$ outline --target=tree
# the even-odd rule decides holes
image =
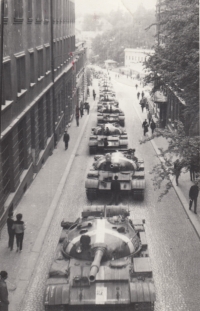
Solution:
[[[151,140],[156,137],[162,136],[166,138],[168,142],[168,146],[166,150],[160,149],[160,153],[159,158],[161,159],[161,163],[154,166],[151,172],[154,176],[153,181],[155,188],[160,188],[163,181],[167,181],[164,189],[159,198],[159,200],[166,194],[172,186],[171,178],[174,174],[174,162],[176,158],[180,159],[181,168],[186,171],[190,170],[192,164],[195,168],[196,172],[200,172],[200,136],[189,137],[191,136],[186,136],[183,124],[181,122],[177,122],[177,131],[171,131],[167,129],[157,129],[151,137],[148,137],[140,141],[140,143],[144,143]]]
[[[160,44],[155,47],[155,54],[149,57],[149,58],[146,62],[146,66],[150,71],[146,78],[146,83],[153,82],[159,88],[161,84],[168,84],[177,91],[179,96],[183,98],[187,104],[187,106],[184,110],[184,115],[188,122],[190,127],[199,122],[199,25],[199,4],[198,0],[163,0],[162,4],[159,25],[158,23],[159,37],[163,40],[164,38],[164,44]],[[157,78],[162,76],[162,79]]]

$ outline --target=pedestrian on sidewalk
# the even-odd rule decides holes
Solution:
[[[12,252],[13,249],[14,237],[15,233],[13,229],[12,229],[14,222],[13,216],[13,212],[9,212],[7,220],[7,227],[9,239],[8,244],[8,246]]]
[[[138,85],[136,84],[135,86],[137,90]]]
[[[148,103],[146,98],[144,98],[145,103],[145,107],[148,112],[149,109],[149,103]]]
[[[90,106],[88,102],[85,102],[85,108],[87,112],[87,114],[89,114],[90,108]]]
[[[79,108],[77,105],[76,110],[76,116],[75,114],[76,118],[76,123],[78,127],[79,125]]]
[[[116,176],[115,175],[114,180],[111,181],[111,199],[108,205],[112,205],[113,203],[114,201],[116,206],[117,205],[118,205],[120,197],[120,183],[118,179],[118,176]]]
[[[152,131],[152,136],[156,127],[156,124],[152,118],[150,126]]]
[[[190,180],[193,181],[195,180],[195,168],[196,168],[194,164],[192,162],[190,165]]]
[[[178,180],[180,176],[182,167],[181,163],[178,158],[174,163],[174,173],[176,180],[176,184],[178,187]]]
[[[196,212],[197,206],[197,200],[199,192],[198,181],[196,181],[194,185],[192,185],[189,191],[189,196],[190,200],[189,205],[189,210],[191,210],[193,202],[194,202],[194,213],[197,214],[197,210]]]
[[[140,102],[141,107],[142,111],[143,112],[145,105],[145,103],[143,99],[141,99]]]
[[[95,102],[96,94],[96,93],[94,89],[93,90],[93,98]]]
[[[144,97],[144,93],[143,90],[141,94],[142,98]]]
[[[137,93],[137,97],[139,100],[140,96],[140,92]]]
[[[25,226],[24,222],[22,220],[23,215],[20,213],[16,215],[16,219],[18,219],[14,222],[13,227],[12,227],[15,232],[16,237],[17,251],[21,252],[22,250],[24,234]]]
[[[7,285],[5,281],[8,277],[8,273],[5,271],[1,271],[0,274],[0,310],[3,311],[8,311],[9,300],[8,299],[8,292]]]
[[[84,114],[83,103],[81,103],[80,106],[80,111],[81,119]]]
[[[90,96],[90,91],[88,87],[87,90],[87,95]]]
[[[145,119],[143,123],[142,124],[144,135],[145,137],[146,135],[146,134],[148,131],[149,124],[148,123],[146,119]]]
[[[63,136],[63,140],[65,144],[65,150],[69,149],[68,148],[68,143],[70,139],[70,137],[66,129]]]
[[[152,115],[150,111],[148,111],[147,116],[147,117],[149,124],[150,125],[152,117]]]

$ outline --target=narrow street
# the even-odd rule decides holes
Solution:
[[[131,213],[131,217],[145,219],[146,223],[147,238],[150,250],[150,256],[152,264],[156,290],[156,300],[155,311],[195,311],[199,310],[200,266],[199,260],[200,256],[199,240],[175,192],[172,188],[167,196],[163,198],[162,202],[157,202],[159,193],[155,192],[152,184],[150,172],[153,166],[159,161],[150,142],[140,145],[139,140],[143,134],[141,123],[139,116],[143,119],[146,117],[146,112],[142,113],[137,98],[135,88],[118,83],[113,79],[113,83],[120,106],[125,113],[125,126],[128,134],[129,142],[129,148],[136,148],[136,157],[144,159],[146,182],[145,198],[143,202],[133,201],[131,197],[123,197],[123,204],[129,206]],[[87,173],[93,162],[93,156],[89,155],[88,144],[91,128],[95,126],[97,118],[96,103],[95,101],[90,111],[89,121],[87,125],[67,179],[56,211],[46,236],[35,272],[23,303],[23,308],[19,311],[40,311],[44,310],[43,299],[45,284],[50,266],[52,261],[61,230],[60,223],[63,217],[70,221],[75,221],[80,214],[83,206],[91,203],[87,200],[84,186]],[[99,197],[96,201],[92,202],[93,205],[99,205],[106,204],[110,198],[106,197]]]

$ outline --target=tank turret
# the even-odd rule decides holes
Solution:
[[[50,270],[45,292],[44,300],[45,310],[54,310],[59,311],[66,310],[70,310],[70,306],[78,308],[85,311],[90,309],[90,307],[100,305],[111,306],[115,305],[122,306],[129,306],[134,310],[143,310],[150,311],[154,310],[155,292],[146,236],[145,229],[144,220],[140,220],[130,219],[128,208],[124,206],[93,206],[85,206],[81,216],[72,225],[67,221],[62,222],[63,229],[57,247],[55,257]]]
[[[87,198],[91,201],[95,200],[101,192],[108,193],[111,189],[111,183],[113,179],[117,176],[120,184],[121,193],[126,193],[131,192],[134,199],[144,199],[145,182],[144,167],[144,161],[135,157],[135,153],[134,149],[130,149],[123,153],[119,151],[118,152],[108,153],[102,156],[98,155],[94,157],[93,169],[92,167],[87,175],[87,178],[85,183],[86,191]]]

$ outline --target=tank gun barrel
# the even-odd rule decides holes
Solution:
[[[94,282],[96,278],[97,273],[98,273],[102,258],[106,249],[106,247],[102,246],[100,246],[95,249],[95,254],[94,259],[91,265],[89,278],[90,282]]]

